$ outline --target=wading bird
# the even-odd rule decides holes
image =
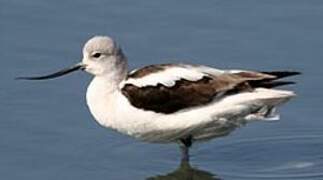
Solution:
[[[298,72],[286,71],[261,72],[242,70],[222,70],[200,65],[180,64],[167,64],[151,65],[128,72],[126,57],[116,42],[107,36],[96,36],[87,41],[83,49],[83,60],[78,64],[55,73],[44,76],[32,77],[22,77],[18,79],[35,80],[43,80],[61,76],[77,70],[83,70],[95,76],[87,89],[86,98],[89,109],[97,122],[104,127],[113,129],[119,132],[144,141],[156,143],[168,143],[179,142],[183,161],[189,161],[189,149],[193,142],[206,140],[227,135],[239,126],[255,120],[270,120],[280,118],[276,112],[276,107],[284,103],[296,95],[292,91],[273,89],[278,86],[292,84],[293,82],[279,80],[286,77],[299,74]]]

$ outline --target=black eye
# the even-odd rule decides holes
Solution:
[[[92,56],[92,57],[99,58],[101,55],[101,53],[94,53]]]

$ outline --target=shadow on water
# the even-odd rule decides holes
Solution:
[[[147,180],[222,180],[218,176],[207,171],[201,170],[193,167],[188,163],[190,162],[182,161],[179,167],[173,171],[168,173],[164,175],[156,175],[152,177],[147,178]]]
[[[311,135],[302,135],[262,137],[258,138],[240,140],[227,143],[227,142],[217,146],[217,151],[222,154],[219,156],[207,157],[204,162],[213,167],[217,167],[216,163],[220,163],[224,161],[229,162],[229,167],[222,167],[221,177],[210,172],[193,167],[187,162],[181,162],[179,166],[171,172],[160,175],[160,174],[147,178],[147,180],[209,180],[232,179],[246,180],[271,179],[284,179],[288,180],[293,179],[323,179],[322,166],[323,168],[322,155],[322,140],[323,134],[313,134]],[[199,154],[207,154],[202,149]],[[232,172],[225,169],[236,169]],[[250,153],[250,149],[253,149],[252,153]],[[239,148],[239,152],[235,151]]]

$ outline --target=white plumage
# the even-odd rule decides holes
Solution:
[[[100,78],[95,77],[88,88],[87,95],[87,102],[90,109],[96,120],[103,126],[114,129],[120,132],[146,141],[155,142],[172,142],[176,141],[180,138],[191,134],[197,140],[208,139],[214,137],[225,135],[241,125],[251,120],[264,120],[267,118],[266,113],[260,114],[251,112],[261,108],[264,112],[268,111],[267,107],[271,107],[279,105],[296,95],[289,91],[268,89],[260,88],[256,89],[252,92],[246,92],[229,96],[206,105],[182,110],[172,114],[163,114],[139,109],[132,106],[127,99],[121,92],[119,87],[114,93],[109,93],[109,84],[105,84],[105,80]],[[181,78],[191,80],[198,80],[204,72],[198,72],[196,67],[191,73],[198,76],[194,78],[191,74],[187,78],[183,72],[181,75],[171,76],[172,71],[158,72],[152,78],[148,78],[150,83],[146,82],[145,86],[161,83],[167,86],[171,86],[177,80]],[[121,84],[131,83],[137,85],[142,85],[143,79],[133,79],[122,81]],[[190,72],[189,66],[187,66],[184,72]],[[223,73],[224,71],[214,69],[215,72]],[[168,77],[167,82],[164,77]],[[173,76],[173,80],[169,79]]]
[[[188,160],[188,149],[194,141],[205,140],[226,135],[238,127],[252,121],[259,120],[275,120],[279,119],[276,108],[296,95],[290,91],[273,89],[274,87],[293,83],[286,81],[276,81],[276,80],[300,73],[287,71],[261,72],[238,70],[221,70],[205,66],[182,64],[151,65],[128,73],[127,64],[127,59],[120,48],[110,37],[96,36],[88,41],[83,48],[83,58],[82,62],[72,67],[49,75],[37,77],[24,77],[20,79],[39,80],[53,78],[81,69],[95,76],[87,89],[86,98],[89,109],[97,122],[103,126],[145,141],[162,143],[181,142],[183,153],[182,160]]]
[[[132,78],[129,79],[124,81],[119,85],[123,86],[125,84],[131,84],[135,85],[139,87],[150,86],[155,86],[159,83],[164,85],[168,87],[174,86],[176,81],[177,81],[181,79],[185,79],[191,81],[196,81],[201,79],[205,76],[209,76],[210,74],[214,75],[218,75],[224,73],[225,71],[220,70],[204,66],[191,65],[185,64],[178,64],[176,65],[169,65],[164,71],[150,74],[141,78],[136,79]],[[137,71],[135,70],[132,72],[130,72],[130,74],[134,72]]]

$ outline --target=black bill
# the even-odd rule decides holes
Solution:
[[[26,77],[18,77],[15,79],[24,80],[42,80],[51,79],[62,76],[75,71],[80,70],[84,70],[85,68],[86,67],[82,64],[81,63],[77,64],[71,67],[63,69],[57,72],[47,75],[42,76]]]

